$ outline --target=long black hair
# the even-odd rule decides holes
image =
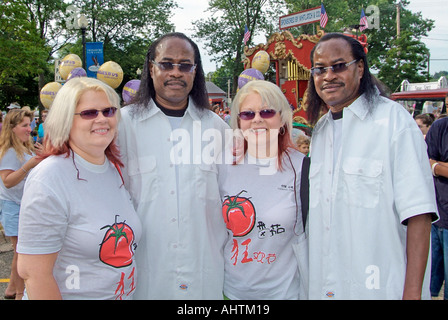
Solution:
[[[362,60],[364,67],[364,72],[360,82],[359,95],[364,94],[369,104],[369,111],[374,107],[374,102],[377,96],[377,88],[379,89],[381,94],[385,96],[385,87],[370,73],[366,54],[363,47],[359,41],[354,38],[345,35],[341,33],[328,33],[323,36],[318,43],[312,50],[310,56],[312,66],[314,66],[314,54],[315,50],[319,45],[320,43],[334,39],[343,39],[350,45],[352,52],[353,59]],[[321,112],[327,110],[327,107],[325,103],[317,93],[312,74],[310,77],[307,92],[307,114],[308,120],[311,124],[315,124],[319,119],[321,115]]]
[[[150,74],[150,69],[151,61],[155,60],[157,47],[164,39],[171,38],[179,38],[185,40],[190,43],[194,50],[194,56],[196,67],[196,73],[192,89],[190,93],[190,97],[199,109],[209,109],[209,100],[206,88],[205,77],[203,69],[202,62],[198,46],[188,37],[185,34],[177,32],[172,32],[164,35],[152,43],[149,48],[147,53],[141,76],[141,80],[139,89],[131,103],[135,105],[136,108],[141,109],[146,109],[151,99],[155,100],[156,94],[153,81]]]

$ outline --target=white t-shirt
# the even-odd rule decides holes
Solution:
[[[297,151],[290,151],[291,162],[285,154],[282,171],[277,170],[277,159],[265,159],[257,160],[247,155],[243,163],[236,165],[223,165],[219,172],[220,192],[223,204],[222,209],[222,215],[228,230],[228,237],[224,251],[225,271],[224,294],[231,299],[255,300],[266,299],[300,299],[300,284],[298,261],[295,255],[295,246],[306,243],[301,219],[300,184],[301,166],[304,155]],[[290,166],[292,161],[294,169]]]
[[[22,161],[19,160],[16,152],[13,148],[10,148],[5,154],[0,163],[0,170],[11,170],[15,171],[19,169],[30,159],[35,155],[24,154],[24,160]],[[23,193],[24,183],[25,185],[25,178],[21,181],[15,186],[8,188],[5,187],[2,180],[0,178],[0,199],[5,200],[13,201],[20,204]]]
[[[47,254],[59,252],[53,272],[63,299],[128,299],[132,297],[137,283],[134,253],[141,235],[141,224],[132,204],[130,197],[115,166],[107,160],[103,165],[94,165],[75,154],[74,157],[52,156],[42,161],[32,172],[26,182],[21,208],[19,226],[19,239],[17,251],[22,254]]]

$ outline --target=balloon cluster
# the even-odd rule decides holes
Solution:
[[[86,71],[82,67],[82,61],[78,55],[74,54],[67,54],[61,61],[59,68],[59,72],[62,79],[66,81],[78,77],[86,77],[87,75]],[[98,68],[97,75],[97,79],[98,79],[115,89],[122,83],[123,77],[123,71],[120,65],[112,61],[107,61]],[[43,87],[40,92],[40,99],[43,106],[48,109],[50,108],[57,93],[62,86],[59,82],[50,82]],[[126,83],[123,89],[122,96],[125,103],[130,102],[138,90],[140,84],[140,80],[131,80]]]
[[[269,68],[270,63],[270,59],[269,55],[266,51],[262,50],[256,53],[252,61],[251,68],[246,69],[239,75],[238,80],[238,89],[240,89],[248,82],[254,80],[264,80],[263,74],[266,73]]]

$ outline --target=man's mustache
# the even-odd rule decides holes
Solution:
[[[346,85],[342,82],[332,82],[330,83],[326,83],[321,86],[321,90],[323,90],[329,87],[335,86],[339,86],[342,87]]]
[[[185,81],[181,80],[168,80],[164,82],[164,86],[166,86],[172,84],[181,85],[185,87],[187,86],[187,83]]]

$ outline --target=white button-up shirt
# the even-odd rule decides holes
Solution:
[[[119,144],[125,167],[123,171],[124,180],[143,225],[143,233],[136,257],[138,269],[137,286],[134,298],[139,299],[222,299],[224,265],[223,260],[223,248],[226,237],[226,228],[221,215],[221,205],[217,177],[217,167],[215,161],[220,155],[224,146],[221,141],[209,137],[217,133],[225,137],[224,130],[229,127],[219,116],[208,110],[200,111],[191,100],[177,130],[172,130],[168,117],[151,101],[149,108],[142,114],[133,116],[131,107],[123,107],[119,133]]]
[[[404,223],[408,218],[422,213],[437,212],[433,182],[423,136],[409,113],[399,104],[381,97],[372,112],[368,112],[366,100],[361,96],[351,106],[344,108],[341,133],[335,138],[340,139],[340,150],[335,153],[334,121],[329,112],[320,119],[313,132],[311,147],[309,231],[310,273],[310,299],[402,299],[406,267],[406,227]],[[429,298],[429,282],[424,282],[423,297]],[[425,281],[429,280],[428,269]]]

